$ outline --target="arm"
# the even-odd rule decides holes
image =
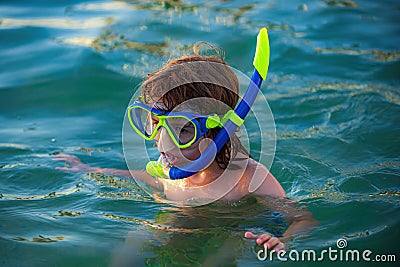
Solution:
[[[132,175],[137,179],[142,181],[159,190],[163,190],[163,185],[159,180],[157,184],[154,178],[147,173],[146,171],[142,170],[124,170],[111,168],[107,168],[93,167],[89,165],[83,163],[78,157],[71,155],[64,154],[60,154],[51,158],[56,161],[63,161],[68,163],[72,166],[68,167],[56,167],[57,170],[69,171],[73,172],[100,173],[107,175],[111,175],[133,179]]]
[[[288,229],[283,233],[282,237],[275,237],[268,233],[265,233],[258,236],[251,232],[245,232],[245,238],[255,239],[258,245],[264,244],[267,249],[274,247],[275,251],[278,251],[285,248],[285,243],[291,240],[297,234],[310,232],[312,228],[319,225],[318,221],[312,217],[312,213],[304,209],[297,208],[298,202],[290,199],[285,198],[286,194],[281,186],[274,176],[269,172],[268,172],[265,179],[261,185],[253,194],[259,196],[263,196],[258,200],[265,205],[268,209],[276,211],[283,215],[286,219],[289,225]]]

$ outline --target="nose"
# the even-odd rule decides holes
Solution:
[[[157,146],[160,153],[162,152],[166,152],[174,150],[176,147],[175,143],[174,143],[166,129],[163,127],[161,127],[155,138],[155,139],[157,142]]]

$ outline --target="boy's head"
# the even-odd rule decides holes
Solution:
[[[239,82],[234,72],[219,55],[215,56],[203,56],[198,54],[195,48],[195,54],[191,56],[184,56],[170,61],[160,69],[148,75],[146,80],[142,85],[142,101],[148,105],[166,111],[188,111],[205,115],[216,114],[223,115],[230,109],[234,109],[239,99]],[[235,155],[239,149],[245,152],[237,137],[233,135],[216,156],[216,160],[219,166],[224,169],[228,166],[231,155]],[[208,130],[204,137],[212,139],[216,136],[221,127]],[[199,101],[192,101],[198,99]]]

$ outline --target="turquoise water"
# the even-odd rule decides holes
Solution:
[[[301,201],[321,224],[308,236],[293,240],[289,246],[298,250],[315,249],[318,253],[329,247],[336,248],[338,238],[347,238],[348,249],[371,250],[374,254],[394,254],[399,261],[400,129],[400,47],[400,4],[395,1],[237,1],[43,1],[1,1],[0,9],[0,266],[256,266],[279,265],[310,266],[312,262],[262,262],[257,259],[254,243],[241,237],[247,229],[281,233],[286,228],[279,216],[264,209],[252,198],[230,205],[218,204],[195,208],[179,208],[155,202],[133,182],[122,178],[91,174],[62,172],[54,169],[64,164],[50,160],[52,155],[63,153],[75,155],[94,166],[126,169],[122,152],[121,133],[124,111],[136,86],[146,74],[153,71],[169,58],[178,56],[200,39],[215,44],[223,50],[229,64],[250,75],[256,35],[260,27],[268,26],[271,45],[271,62],[268,79],[261,90],[268,100],[275,119],[277,134],[276,156],[271,169],[291,198]],[[325,260],[324,264],[334,266],[375,265],[379,263],[332,261]],[[396,262],[378,264],[384,266],[396,266]]]

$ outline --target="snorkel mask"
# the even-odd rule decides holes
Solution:
[[[222,117],[217,114],[206,115],[186,112],[170,112],[151,107],[139,101],[135,101],[127,110],[129,121],[132,127],[140,136],[146,140],[154,140],[158,133],[161,127],[165,128],[171,139],[177,147],[182,149],[187,148],[204,136],[209,130],[218,127],[222,127],[229,120],[235,120],[234,116],[236,115],[231,109]],[[240,124],[243,122],[240,118],[236,118]]]
[[[249,85],[242,99],[234,110],[230,110],[223,115],[213,114],[206,115],[202,114],[183,112],[167,112],[145,104],[140,98],[132,103],[127,110],[129,122],[133,129],[142,137],[146,140],[153,140],[156,136],[161,127],[165,128],[175,145],[179,148],[185,148],[189,147],[205,134],[210,129],[221,127],[218,133],[215,137],[202,152],[198,158],[183,166],[173,166],[162,164],[162,161],[151,161],[146,165],[146,170],[150,175],[160,178],[165,178],[173,180],[187,178],[208,167],[215,158],[216,155],[237,129],[242,125],[256,98],[262,81],[266,79],[268,70],[270,53],[268,36],[266,28],[262,28],[257,37],[257,43],[255,56],[253,61],[254,71]],[[216,83],[214,79],[211,83]]]

